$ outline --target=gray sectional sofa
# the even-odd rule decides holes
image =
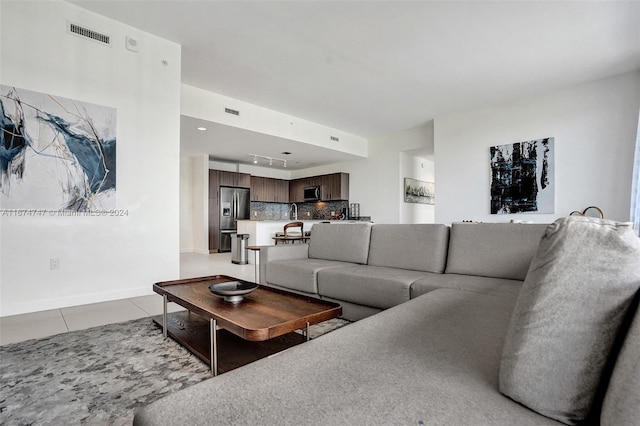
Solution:
[[[309,246],[282,246],[266,249],[261,259],[261,279],[267,283],[343,302],[347,316],[361,320],[299,346],[180,391],[136,411],[135,425],[356,425],[540,425],[567,424],[640,425],[640,315],[637,311],[640,283],[640,241],[628,225],[582,217],[568,217],[549,225],[490,224],[416,225],[314,225]]]
[[[451,227],[439,224],[330,224],[320,223],[313,226],[311,244],[265,247],[260,250],[260,280],[262,284],[316,296],[341,303],[344,317],[351,320],[358,320],[439,288],[450,288],[481,293],[501,293],[517,294],[546,227],[546,224],[484,223],[453,223]]]

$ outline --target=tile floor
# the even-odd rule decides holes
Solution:
[[[0,317],[0,345],[72,331],[161,314],[163,309],[161,295],[154,294],[139,297],[71,307],[5,317]],[[231,264],[231,257],[229,253],[212,254],[183,253],[180,257],[180,278],[187,278],[217,274],[228,275],[241,279],[253,281],[255,272],[254,264],[242,265]],[[167,310],[172,311],[183,309],[178,305],[170,303]]]

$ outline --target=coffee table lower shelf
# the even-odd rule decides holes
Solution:
[[[226,372],[290,348],[306,341],[306,336],[295,332],[290,333],[265,341],[254,342],[245,340],[223,329],[217,331],[218,373]],[[186,348],[209,366],[211,366],[210,351],[210,324],[209,320],[189,311],[182,311],[167,314],[168,330],[168,336]],[[162,331],[162,315],[153,317],[154,322]]]

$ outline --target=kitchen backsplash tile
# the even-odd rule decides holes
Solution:
[[[349,207],[349,201],[332,201],[330,202],[312,202],[296,203],[298,210],[298,219],[303,220],[328,220],[332,218],[330,213],[339,214],[345,209]],[[293,213],[291,210],[292,203],[251,202],[251,220],[288,220],[293,218]]]

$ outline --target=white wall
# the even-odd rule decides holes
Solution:
[[[192,158],[193,179],[192,183],[193,211],[193,218],[194,222],[193,233],[194,251],[203,254],[209,254],[209,165],[208,156],[202,155]]]
[[[431,222],[433,213],[428,212],[427,208],[420,212],[420,207],[411,207],[404,205],[403,184],[404,177],[429,178],[429,173],[419,176],[415,172],[413,165],[409,165],[404,153],[427,148],[433,144],[433,123],[429,122],[425,125],[381,137],[369,139],[368,144],[368,159],[359,160],[312,168],[292,172],[292,178],[297,178],[341,171],[350,173],[350,203],[360,203],[360,215],[365,216],[371,216],[373,221],[377,223],[418,223]],[[436,186],[436,198],[438,190]]]
[[[434,182],[434,162],[428,159],[404,153],[401,153],[401,176],[414,179],[430,182]],[[404,202],[404,188],[401,182],[400,205],[400,223],[434,223],[435,219],[435,205],[422,204],[416,203],[408,203]]]
[[[633,154],[640,101],[640,71],[576,86],[551,93],[436,119],[435,131],[436,223],[448,223],[464,220],[495,222],[522,220],[538,222],[549,222],[573,212],[595,204],[603,209],[607,219],[629,221],[629,212]],[[555,137],[555,214],[490,215],[490,182],[489,147],[545,137]]]
[[[180,157],[180,192],[179,196],[180,202],[180,231],[179,235],[181,252],[190,252],[194,251],[194,237],[193,233],[194,225],[194,198],[193,189],[194,183],[192,161],[192,157]]]
[[[209,160],[207,155],[189,157],[182,157],[180,161],[180,252],[194,252],[204,254],[209,254],[208,229],[209,187],[208,182]]]
[[[193,178],[193,183],[192,187],[193,195],[194,221],[194,232],[193,236],[194,246],[194,251],[203,254],[209,254],[209,248],[209,177],[208,156],[203,155],[192,158]]]
[[[44,2],[0,2],[1,25],[0,82],[6,85],[117,108],[117,208],[129,211],[126,217],[0,217],[0,316],[9,315],[135,296],[152,293],[152,284],[156,281],[179,278],[179,164],[180,46],[92,13],[65,2],[48,1]],[[67,20],[110,34],[113,42],[111,48],[67,34],[65,30]],[[139,52],[133,53],[125,49],[125,35],[138,40]],[[60,258],[60,270],[49,270],[50,257]]]

